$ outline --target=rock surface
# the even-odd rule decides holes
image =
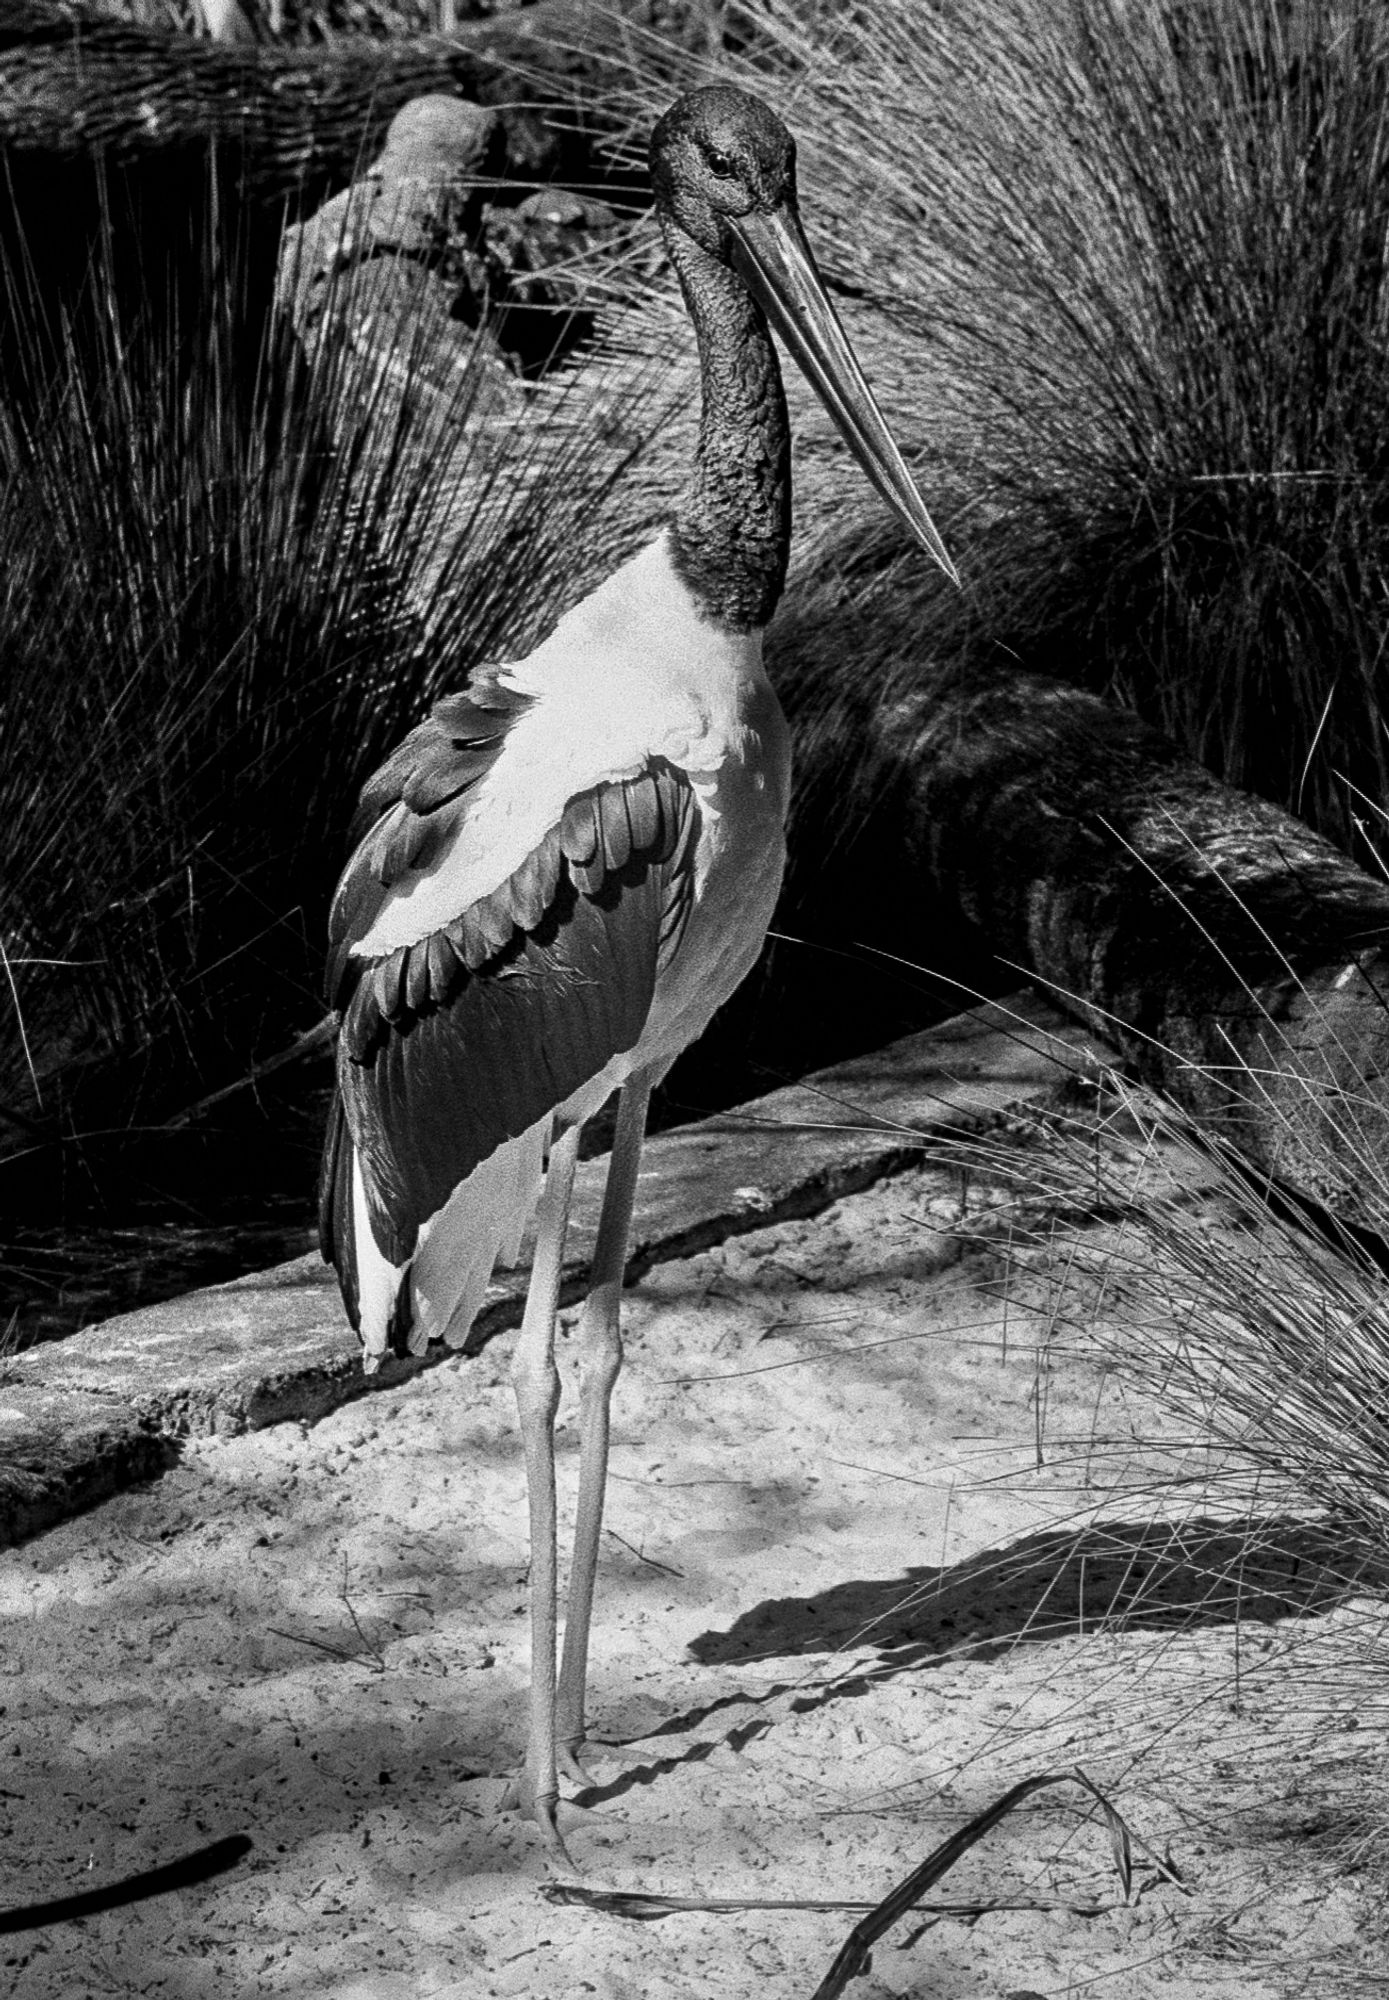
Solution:
[[[289,1420],[313,1421],[356,1397],[393,1388],[449,1356],[438,1345],[419,1361],[388,1361],[374,1378],[364,1377],[330,1269],[313,1256],[112,1319],[28,1351],[7,1364],[0,1394],[0,1538],[19,1538],[158,1468],[178,1438],[231,1434]],[[1022,995],[984,1007],[707,1121],[652,1137],[644,1150],[631,1243],[631,1275],[781,1219],[815,1214],[844,1195],[915,1163],[934,1135],[986,1125],[1011,1107],[1062,1091],[1097,1061],[1093,1044],[1041,1001]],[[583,1162],[576,1179],[566,1296],[578,1295],[597,1224],[607,1160]],[[498,1274],[470,1344],[474,1352],[501,1329],[518,1323],[526,1284],[524,1270]],[[61,1411],[73,1422],[60,1454],[54,1443]]]

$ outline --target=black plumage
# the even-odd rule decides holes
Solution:
[[[629,779],[602,784],[570,800],[558,823],[504,883],[436,932],[374,960],[352,953],[409,867],[397,870],[396,856],[421,850],[412,827],[420,818],[444,823],[434,843],[454,837],[469,809],[469,794],[500,751],[500,737],[457,745],[457,701],[441,705],[389,761],[395,797],[387,795],[384,767],[368,788],[381,817],[359,844],[333,907],[330,999],[342,1010],[337,1102],[324,1158],[321,1223],[322,1249],[340,1266],[351,1198],[342,1116],[356,1138],[376,1243],[394,1265],[410,1259],[421,1225],[498,1145],[523,1133],[640,1039],[659,972],[680,939],[692,902],[697,810],[688,776],[660,758]]]
[[[319,1181],[318,1234],[322,1257],[336,1268],[342,1295],[354,1331],[360,1328],[358,1276],[352,1198],[352,1145],[346,1126],[341,1094],[335,1090],[330,1108]]]
[[[349,837],[355,841],[380,821],[384,813],[399,801],[412,814],[427,815],[450,802],[482,778],[495,761],[514,722],[533,705],[533,698],[502,683],[497,669],[481,669],[465,690],[440,699],[421,723],[391,753],[363,788]]]

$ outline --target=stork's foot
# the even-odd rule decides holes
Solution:
[[[559,1742],[556,1747],[556,1758],[559,1775],[582,1790],[594,1788],[598,1782],[583,1759],[587,1746],[581,1735],[568,1742]]]
[[[529,1767],[524,1765],[508,1783],[500,1802],[500,1810],[516,1813],[534,1822],[540,1834],[542,1843],[552,1863],[573,1874],[583,1874],[582,1866],[575,1862],[566,1842],[566,1836],[590,1825],[602,1817],[554,1793],[542,1793]]]
[[[568,1872],[577,1872],[560,1827],[560,1813],[561,1801],[555,1792],[539,1792],[533,1774],[524,1766],[508,1783],[501,1800],[501,1810],[518,1813],[536,1824],[548,1855]]]

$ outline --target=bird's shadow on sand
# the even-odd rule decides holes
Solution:
[[[815,1683],[789,1679],[730,1694],[667,1719],[638,1739],[643,1742],[689,1734],[722,1710],[743,1711],[734,1728],[632,1768],[581,1795],[583,1805],[596,1805],[722,1748],[738,1749],[773,1725],[771,1705],[789,1694],[792,1712],[805,1712],[864,1694],[884,1680],[952,1660],[990,1660],[1023,1645],[1115,1632],[1186,1632],[1315,1617],[1356,1594],[1382,1595],[1389,1586],[1389,1570],[1354,1557],[1333,1528],[1288,1516],[1240,1520],[1204,1518],[1171,1524],[1097,1523],[1085,1529],[1048,1529],[948,1567],[923,1566],[889,1578],[848,1580],[809,1597],[768,1599],[744,1612],[728,1631],[700,1633],[688,1651],[703,1666],[846,1654],[845,1671]]]
[[[1016,1645],[1114,1629],[1178,1630],[1315,1615],[1355,1591],[1384,1585],[1386,1574],[1349,1573],[1346,1543],[1325,1526],[1287,1517],[1237,1521],[1205,1518],[1170,1524],[1102,1522],[1083,1529],[1048,1529],[948,1567],[919,1567],[885,1579],[846,1581],[811,1597],[768,1599],[741,1614],[729,1631],[701,1633],[689,1646],[694,1659],[706,1665],[873,1648],[899,1669],[946,1655],[985,1658]]]

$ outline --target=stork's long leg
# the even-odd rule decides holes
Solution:
[[[559,1399],[559,1379],[554,1358],[555,1323],[568,1214],[581,1127],[575,1125],[554,1142],[537,1214],[537,1237],[526,1306],[512,1369],[527,1474],[530,1536],[530,1595],[532,1662],[529,1739],[521,1781],[507,1795],[507,1803],[519,1803],[534,1814],[547,1845],[568,1863],[569,1858],[555,1821],[558,1794],[555,1730],[557,1591],[554,1421]]]
[[[620,1300],[632,1212],[652,1081],[649,1071],[636,1071],[623,1088],[580,1334],[580,1466],[573,1563],[569,1590],[557,1708],[558,1753],[561,1770],[583,1784],[591,1781],[580,1760],[585,1730],[586,1661],[606,1483],[612,1393],[621,1365]]]

